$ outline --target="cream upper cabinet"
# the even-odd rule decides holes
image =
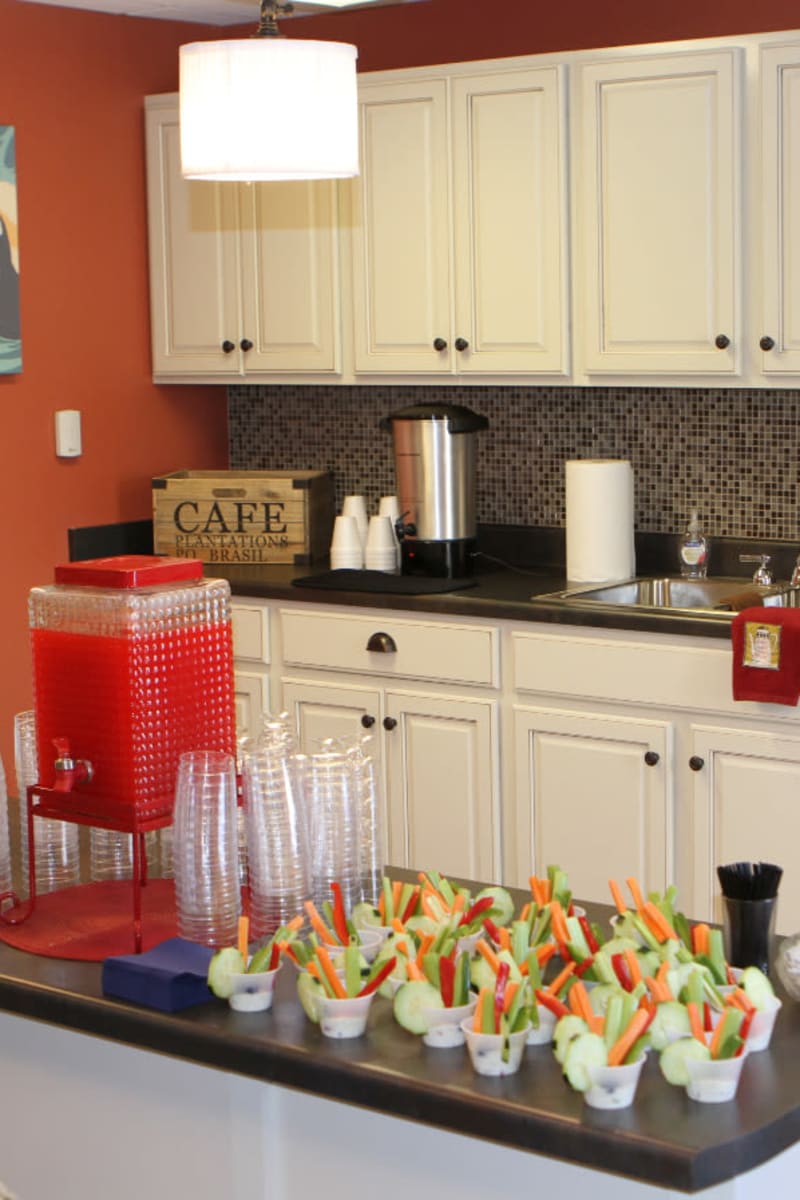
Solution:
[[[563,82],[561,67],[545,67],[442,77],[370,77],[360,88],[362,175],[356,191],[353,248],[354,367],[358,373],[431,374],[566,373],[567,240]]]
[[[184,180],[180,173],[178,110],[175,96],[147,98],[146,121],[153,373],[155,378],[258,378],[283,373],[337,373],[340,368],[340,331],[336,184],[330,181],[239,184]]]
[[[763,373],[769,376],[800,372],[800,42],[764,48],[761,53],[762,235],[763,271],[763,305],[761,330],[757,331]]]
[[[741,371],[739,289],[741,243],[740,114],[741,50],[600,58],[577,68],[580,144],[576,185],[580,271],[576,293],[583,305],[575,317],[583,329],[583,367],[587,373],[735,376]]]

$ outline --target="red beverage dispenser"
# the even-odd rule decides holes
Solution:
[[[203,564],[197,560],[135,555],[57,565],[54,584],[31,589],[29,605],[40,785],[29,799],[29,832],[33,834],[33,813],[129,832],[134,836],[134,865],[136,869],[145,831],[170,824],[179,756],[188,750],[214,750],[235,754],[235,723],[230,588],[226,580],[202,578]],[[144,876],[143,863],[134,873],[135,890]]]

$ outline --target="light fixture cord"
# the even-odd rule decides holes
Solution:
[[[282,0],[260,0],[260,14],[259,25],[252,37],[283,37],[278,28],[277,19],[290,14],[293,10],[293,4]]]

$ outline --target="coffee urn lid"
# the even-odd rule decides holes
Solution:
[[[453,434],[474,432],[486,429],[489,425],[488,418],[471,410],[465,406],[434,402],[416,404],[397,411],[381,419],[380,427],[389,431],[394,421],[409,421],[446,420],[449,433]]]

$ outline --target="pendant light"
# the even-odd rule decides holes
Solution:
[[[192,43],[179,47],[181,172],[185,178],[240,181],[283,180],[348,177],[358,175],[358,120],[356,74],[357,47],[344,43],[283,38],[278,31],[277,18],[293,10],[287,0],[260,0],[260,23],[252,38]]]

